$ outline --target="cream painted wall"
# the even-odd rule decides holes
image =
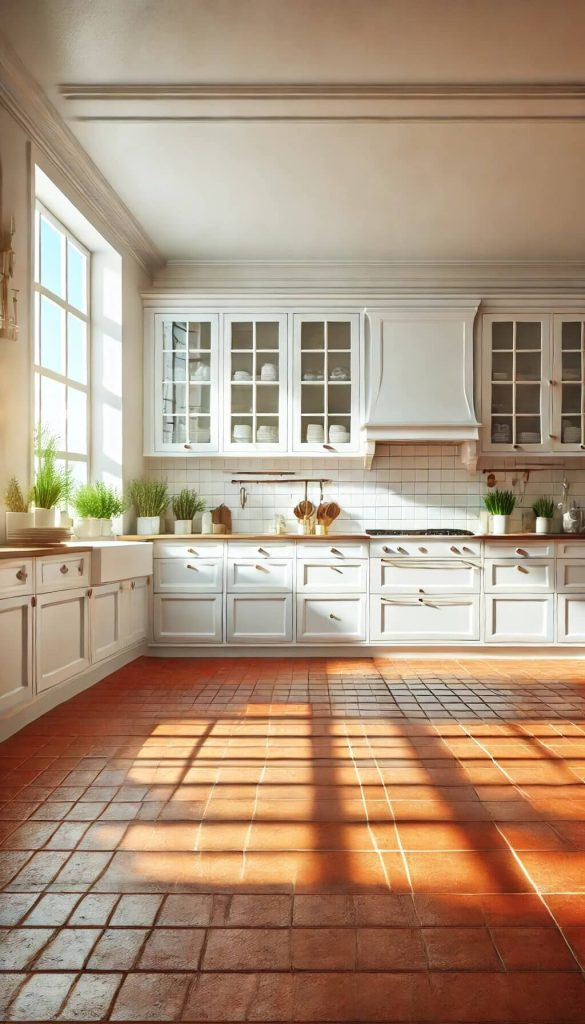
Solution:
[[[0,210],[1,226],[5,230],[12,214],[16,221],[15,249],[16,259],[15,287],[20,288],[19,303],[21,328],[18,343],[0,340],[0,493],[2,497],[10,475],[16,475],[23,486],[29,482],[31,464],[32,338],[31,296],[32,284],[32,188],[30,183],[31,167],[35,161],[108,241],[108,225],[96,219],[70,187],[61,178],[48,161],[32,151],[27,135],[6,111],[0,107]],[[142,371],[143,327],[141,291],[149,286],[151,279],[131,255],[122,252],[122,387],[123,481],[142,472]],[[0,514],[0,542],[5,538],[4,517]]]

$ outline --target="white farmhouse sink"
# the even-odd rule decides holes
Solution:
[[[148,542],[134,542],[98,540],[87,542],[91,549],[91,581],[92,585],[119,581],[152,575],[153,571],[153,544]]]

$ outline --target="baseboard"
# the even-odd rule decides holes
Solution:
[[[584,646],[554,645],[519,645],[509,646],[478,644],[472,646],[438,645],[399,645],[393,646],[369,644],[355,645],[238,645],[173,645],[150,643],[146,653],[151,658],[219,658],[223,659],[238,658],[323,658],[336,659],[340,658],[404,660],[413,659],[439,660],[453,658],[471,660],[475,659],[490,660],[521,658],[525,660],[539,660],[543,658],[561,660],[566,660],[585,657]]]
[[[127,649],[115,656],[90,667],[87,671],[36,696],[24,704],[15,705],[0,717],[0,741],[3,741],[52,709],[93,685],[112,673],[140,657],[149,653],[147,644],[143,642]]]

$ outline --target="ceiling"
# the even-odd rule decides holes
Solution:
[[[585,88],[570,97],[556,87],[585,81],[582,60],[585,6],[580,0],[379,0],[15,0],[0,0],[0,26],[15,50],[108,180],[166,259],[385,260],[582,260],[585,248]],[[178,98],[171,85],[220,86],[212,96],[193,89]],[[469,84],[500,89],[473,94],[436,88]],[[313,85],[310,96],[290,95],[282,86]],[[373,89],[365,96],[359,86],[382,84],[398,87],[398,93]],[[106,87],[100,91],[85,88],[63,95],[62,85]],[[243,85],[264,86],[258,95],[241,90]],[[404,88],[412,85],[429,87],[418,96]],[[331,86],[352,86],[340,98]]]

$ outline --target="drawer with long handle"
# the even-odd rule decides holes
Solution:
[[[308,560],[297,561],[297,592],[366,593],[368,585],[368,560],[351,560],[335,562]]]
[[[343,641],[353,643],[365,643],[367,636],[367,595],[310,595],[297,596],[297,640],[302,643],[331,642]]]
[[[0,599],[20,595],[28,595],[33,593],[34,578],[33,573],[33,561],[30,559],[0,560]]]
[[[539,560],[531,558],[527,560],[497,559],[485,559],[484,566],[484,589],[486,593],[553,593],[555,589],[555,560]]]
[[[338,562],[345,559],[350,559],[354,560],[368,557],[369,551],[367,542],[353,541],[345,541],[336,543],[333,539],[325,541],[317,540],[309,542],[297,542],[297,559],[322,560]]]
[[[35,570],[36,584],[36,593],[46,593],[69,589],[82,586],[88,586],[90,581],[90,553],[84,554],[59,555],[37,558]]]
[[[411,643],[422,642],[445,642],[478,641],[480,633],[480,595],[465,595],[417,597],[372,595],[370,599],[370,641],[377,642],[407,641]]]
[[[432,538],[423,537],[416,540],[404,540],[400,538],[391,538],[378,541],[372,541],[370,545],[370,557],[415,558],[424,558],[437,559],[450,558],[477,559],[481,557],[481,542],[470,538],[451,538],[439,540]]]
[[[292,593],[293,567],[293,559],[255,559],[229,558],[227,569],[227,590],[232,593],[271,592]]]
[[[428,594],[479,593],[481,584],[481,565],[479,560],[471,561],[457,558],[450,561],[413,558],[393,558],[388,556],[383,558],[374,558],[370,560],[370,593]]]
[[[197,540],[186,541],[154,541],[154,558],[178,558],[183,559],[206,558],[222,558],[225,547],[225,542],[219,542],[215,540]]]
[[[185,559],[171,558],[159,558],[154,560],[154,587],[155,593],[182,593],[196,592],[221,593],[223,589],[223,558],[189,558]]]

